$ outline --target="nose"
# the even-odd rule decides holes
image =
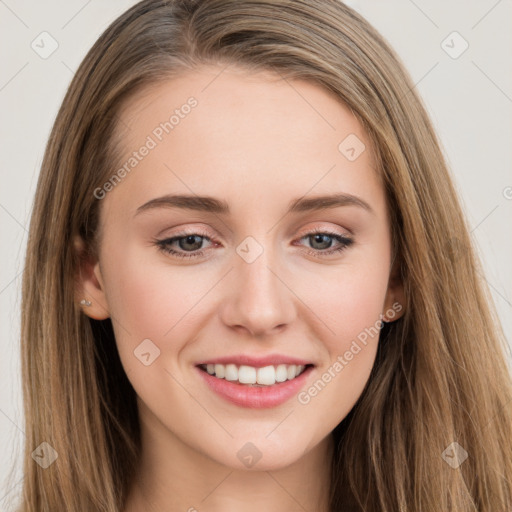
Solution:
[[[227,277],[229,281],[220,308],[220,314],[222,322],[232,329],[242,332],[244,331],[254,337],[261,337],[274,334],[283,329],[294,320],[296,313],[294,302],[294,295],[289,283],[290,275],[272,254],[270,250],[265,249],[257,259],[249,263],[235,253],[234,258],[234,267]]]

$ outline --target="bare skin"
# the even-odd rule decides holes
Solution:
[[[137,94],[122,110],[119,134],[127,159],[151,137],[158,142],[125,177],[101,198],[101,240],[99,257],[85,266],[77,296],[92,301],[85,313],[98,320],[111,317],[122,364],[136,392],[142,433],[142,457],[138,474],[124,512],[153,511],[261,512],[265,510],[326,512],[333,444],[331,432],[353,407],[368,380],[377,349],[378,335],[369,336],[358,352],[352,350],[354,340],[386,315],[389,322],[404,313],[393,309],[393,304],[403,304],[403,288],[392,272],[390,226],[384,189],[372,158],[369,139],[351,111],[319,86],[302,81],[286,81],[270,73],[251,74],[238,68],[204,67]],[[315,365],[301,393],[276,407],[253,409],[232,404],[208,388],[195,367],[202,360],[237,354],[263,355],[276,353],[303,358]],[[227,202],[230,214],[191,210],[162,205],[137,209],[150,201],[168,194],[208,196]],[[286,213],[291,200],[335,193],[352,195],[360,199],[336,207]],[[155,129],[192,96],[198,103],[158,140]],[[161,351],[150,365],[143,364],[133,351],[147,338]],[[196,234],[198,242],[177,241],[167,244],[176,252],[201,255],[184,259],[166,252],[154,241]],[[250,442],[262,457],[250,467],[239,458],[239,451]],[[236,251],[241,246],[262,253],[250,263]],[[307,391],[325,374],[332,376],[320,391]],[[358,137],[343,147],[338,147],[351,133]],[[352,240],[347,246],[328,232]]]

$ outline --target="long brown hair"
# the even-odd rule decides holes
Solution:
[[[342,511],[349,502],[364,512],[430,511],[498,512],[512,509],[512,385],[504,355],[506,343],[468,233],[455,190],[428,115],[399,59],[378,32],[353,10],[336,0],[144,0],[128,10],[107,28],[84,59],[70,85],[55,122],[44,156],[33,209],[22,288],[22,366],[26,439],[21,512],[122,511],[141,450],[135,394],[119,360],[110,320],[94,321],[83,314],[74,296],[80,258],[72,243],[78,234],[89,251],[96,251],[99,203],[93,191],[107,181],[116,167],[117,147],[113,136],[120,107],[140,89],[202,64],[238,65],[249,70],[271,70],[288,79],[307,79],[331,91],[354,112],[372,141],[387,194],[394,248],[406,295],[405,316],[383,328],[372,374],[357,404],[333,432],[336,446],[329,499],[333,511]],[[44,441],[56,451],[58,459],[44,470],[30,454]],[[455,468],[446,458],[461,457],[467,451],[467,459]]]

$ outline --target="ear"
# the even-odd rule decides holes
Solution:
[[[77,270],[75,290],[75,299],[82,309],[85,314],[91,318],[98,320],[103,320],[110,317],[110,314],[106,297],[98,259],[88,251],[81,237],[77,236],[74,240],[74,248],[79,260],[79,265]]]
[[[402,317],[405,311],[405,297],[403,284],[400,272],[399,262],[395,257],[390,274],[388,284],[384,305],[384,310],[382,314],[382,321],[390,323]]]

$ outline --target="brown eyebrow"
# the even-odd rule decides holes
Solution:
[[[230,215],[230,209],[227,202],[208,196],[186,195],[166,195],[151,200],[138,207],[135,216],[142,212],[157,208],[178,208],[211,213],[222,215]],[[375,215],[375,212],[367,202],[356,196],[344,193],[337,193],[339,194],[317,196],[306,198],[303,197],[293,200],[289,203],[287,213],[299,213],[309,211],[316,211],[324,209],[329,209],[344,206],[358,206]]]

